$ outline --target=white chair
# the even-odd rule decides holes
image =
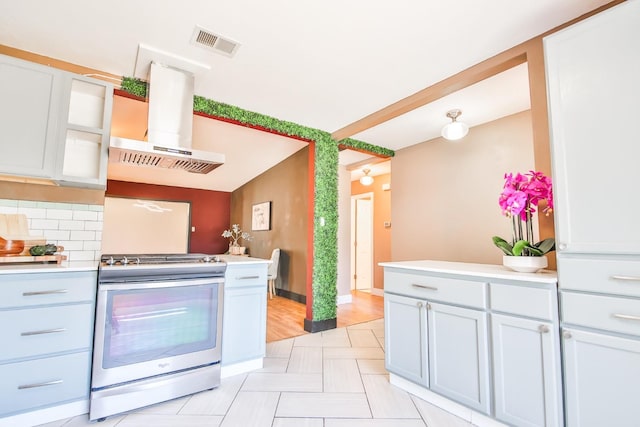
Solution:
[[[271,263],[268,268],[268,277],[267,275],[268,283],[268,287],[270,298],[272,298],[275,294],[275,281],[278,275],[278,271],[280,254],[280,248],[275,248],[272,252],[271,259]]]

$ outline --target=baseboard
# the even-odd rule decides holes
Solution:
[[[377,296],[384,297],[384,289],[375,288],[371,288],[370,292],[372,293],[370,294]]]
[[[282,289],[277,289],[276,287],[275,291],[276,295],[282,297],[292,300],[299,303],[306,304],[306,296],[295,293]]]
[[[389,380],[391,384],[408,392],[432,404],[437,407],[458,417],[470,423],[475,426],[482,427],[507,427],[507,425],[500,422],[495,419],[464,406],[445,397],[431,391],[424,387],[407,380],[392,373],[389,373]]]
[[[0,418],[0,427],[33,426],[44,424],[73,417],[84,414],[88,414],[89,410],[89,399],[70,403],[20,414],[3,418]],[[87,420],[88,423],[88,415]]]
[[[337,305],[353,303],[353,298],[351,294],[347,294],[345,295],[339,295],[337,298]]]
[[[337,324],[337,320],[336,318],[317,321],[310,320],[305,318],[304,321],[304,330],[312,333],[319,332],[336,328]]]
[[[222,379],[263,368],[263,357],[254,359],[229,365],[229,366],[221,365],[221,377]]]

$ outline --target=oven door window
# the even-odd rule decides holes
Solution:
[[[206,284],[208,285],[128,290],[111,290],[107,292],[107,307],[103,357],[102,362],[103,368],[111,368],[215,348],[218,313],[218,284]]]

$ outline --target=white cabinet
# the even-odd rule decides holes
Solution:
[[[638,301],[640,294],[640,229],[637,225],[637,213],[640,208],[640,200],[636,196],[640,173],[637,162],[640,157],[640,129],[634,125],[640,115],[638,71],[640,67],[640,0],[628,0],[545,38],[544,44],[547,75],[555,201],[555,217],[563,338],[566,414],[567,424],[571,426],[612,425],[637,425],[640,412],[635,396],[640,369],[640,312]]]
[[[35,64],[6,56],[0,54],[0,136],[2,140],[0,147],[0,174],[21,175],[43,178],[53,177],[56,159],[56,136],[61,87],[56,81],[61,72],[53,68]]]
[[[524,274],[507,271],[501,266],[434,261],[383,262],[385,279],[385,361],[392,383],[475,424],[478,416],[515,426],[564,426],[557,286],[555,273]],[[468,419],[469,407],[477,414]],[[448,398],[445,404],[441,396]]]
[[[95,293],[97,282],[97,272],[93,271],[77,272],[0,274],[0,323],[2,327],[0,335],[5,350],[0,353],[0,418],[18,415],[32,410],[48,408],[73,402],[87,401],[84,408],[88,408],[90,365],[92,351]]]
[[[561,426],[563,423],[560,351],[557,294],[555,285],[528,284],[526,281],[512,284],[490,283],[492,352],[494,393],[496,418],[511,425],[526,426]]]
[[[0,135],[4,142],[0,147],[0,174],[49,179],[63,185],[93,188],[106,188],[107,159],[113,96],[113,86],[108,83],[0,54]]]
[[[429,356],[430,389],[485,414],[490,414],[489,359],[487,344],[487,314],[482,311],[431,302],[427,304],[429,336],[428,352]]]
[[[637,395],[638,378],[640,378],[640,340],[587,331],[567,327],[563,331],[567,420],[567,426],[591,427],[611,426],[622,427],[637,426],[640,419],[640,408]]]
[[[385,293],[384,300],[385,332],[385,365],[386,369],[420,385],[429,386],[427,359],[428,332],[427,325],[427,319],[424,300],[404,296]]]
[[[634,197],[640,177],[638,162],[640,158],[640,128],[636,125],[640,112],[638,97],[640,90],[640,26],[637,21],[640,14],[640,0],[630,0],[544,38],[544,44],[547,78],[555,204],[556,237],[558,253],[640,254],[640,229],[637,225],[637,213],[640,209],[640,198]]]
[[[228,264],[225,277],[223,315],[222,350],[221,364],[223,368],[242,362],[252,361],[257,359],[261,361],[265,355],[266,345],[266,310],[267,288],[267,262],[263,263],[248,263]]]
[[[100,81],[68,73],[63,73],[63,96],[61,102],[61,114],[58,138],[58,149],[56,173],[56,180],[66,185],[86,187],[104,188],[106,184],[107,165],[113,95],[113,86]]]

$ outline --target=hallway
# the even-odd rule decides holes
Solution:
[[[267,342],[271,342],[307,334],[303,327],[306,310],[305,305],[280,296],[275,296],[267,301]],[[337,327],[344,327],[379,319],[384,318],[384,310],[383,297],[373,295],[369,292],[357,291],[352,291],[352,303],[338,305],[337,318]]]

